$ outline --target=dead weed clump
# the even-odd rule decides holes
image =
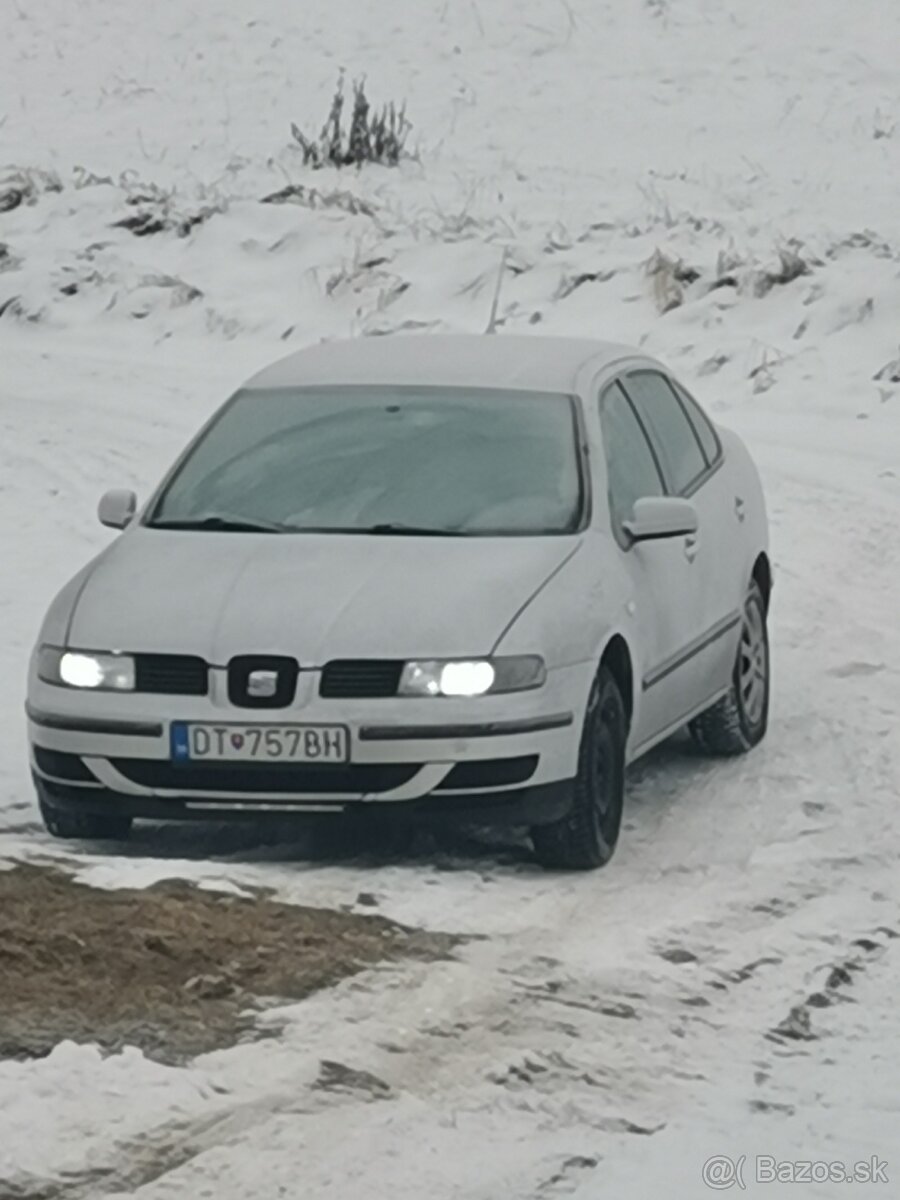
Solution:
[[[645,272],[651,283],[654,299],[658,312],[663,315],[681,306],[685,298],[685,288],[689,287],[700,278],[699,271],[657,249],[645,265]]]
[[[344,78],[341,74],[327,119],[318,137],[309,137],[295,122],[291,127],[292,136],[302,151],[304,164],[316,168],[373,165],[396,166],[406,154],[406,142],[412,127],[406,115],[405,105],[397,106],[393,101],[378,110],[373,109],[366,93],[364,78],[353,82],[353,104],[349,127],[345,129],[343,117],[345,103]]]
[[[776,268],[759,271],[754,278],[753,289],[755,295],[760,298],[766,295],[776,287],[788,285],[796,280],[812,273],[813,263],[809,256],[802,254],[800,244],[790,243],[778,249],[778,264]]]
[[[52,171],[47,171],[37,168],[7,168],[5,173],[0,178],[0,213],[10,212],[24,204],[35,204],[40,194],[45,192],[58,193],[63,190],[63,185],[58,175]]]

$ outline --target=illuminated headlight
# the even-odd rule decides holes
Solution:
[[[469,660],[435,660],[406,662],[400,681],[399,695],[406,696],[470,697],[527,690],[542,686],[546,678],[546,669],[543,661],[538,655]]]
[[[123,691],[133,691],[135,687],[135,663],[133,657],[121,654],[66,650],[45,646],[39,651],[38,668],[39,678],[48,683],[79,689]]]

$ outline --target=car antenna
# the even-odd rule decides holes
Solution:
[[[487,327],[485,331],[486,334],[494,334],[496,330],[496,323],[501,289],[508,253],[508,248],[504,247],[498,272],[490,315]]]

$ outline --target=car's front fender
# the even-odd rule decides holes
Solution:
[[[579,692],[571,701],[579,720],[587,703],[589,691],[604,651],[612,637],[627,627],[628,582],[617,560],[618,551],[611,538],[596,532],[587,534],[580,548],[529,602],[499,639],[494,652],[499,655],[541,654],[551,671],[587,663],[589,669],[572,675],[572,680],[578,680]],[[629,653],[634,659],[635,649],[629,645]]]
[[[65,645],[74,612],[81,595],[102,554],[100,554],[85,565],[60,589],[47,610],[40,628],[37,645],[47,644],[61,646]],[[96,647],[101,650],[106,647]]]

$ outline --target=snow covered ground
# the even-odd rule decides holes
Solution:
[[[382,913],[407,922],[478,935],[455,962],[375,970],[272,1016],[280,1035],[174,1068],[66,1044],[42,1062],[0,1063],[0,1196],[303,1198],[702,1197],[707,1158],[744,1155],[748,1195],[896,1195],[900,954],[900,733],[900,329],[900,108],[896,60],[900,13],[894,1],[780,0],[327,0],[296,5],[124,0],[7,0],[0,12],[0,159],[26,200],[0,216],[0,672],[0,858],[60,859],[83,879],[108,888],[178,875],[221,886],[266,885],[295,901],[351,906],[362,889],[375,893]],[[94,522],[96,496],[108,485],[148,489],[188,435],[243,375],[288,349],[335,334],[484,328],[502,250],[508,251],[501,329],[592,334],[640,343],[673,364],[718,419],[742,432],[760,464],[769,496],[776,575],[772,628],[776,681],[770,735],[762,748],[741,762],[705,763],[676,741],[633,771],[624,839],[610,869],[577,879],[543,874],[509,848],[370,864],[308,864],[291,849],[223,846],[197,830],[137,839],[127,857],[62,847],[39,832],[27,778],[21,698],[26,656],[49,596],[110,535]],[[394,171],[304,172],[289,126],[319,127],[340,67],[366,76],[373,99],[407,98],[419,157]],[[889,1184],[754,1184],[754,1155],[786,1160],[888,1160]],[[322,1059],[336,1059],[389,1084],[390,1098],[313,1088]],[[174,227],[141,238],[114,223],[138,212],[172,225],[203,215],[185,237]],[[261,204],[289,181],[317,189],[305,204]],[[651,273],[657,250],[681,268]]]

